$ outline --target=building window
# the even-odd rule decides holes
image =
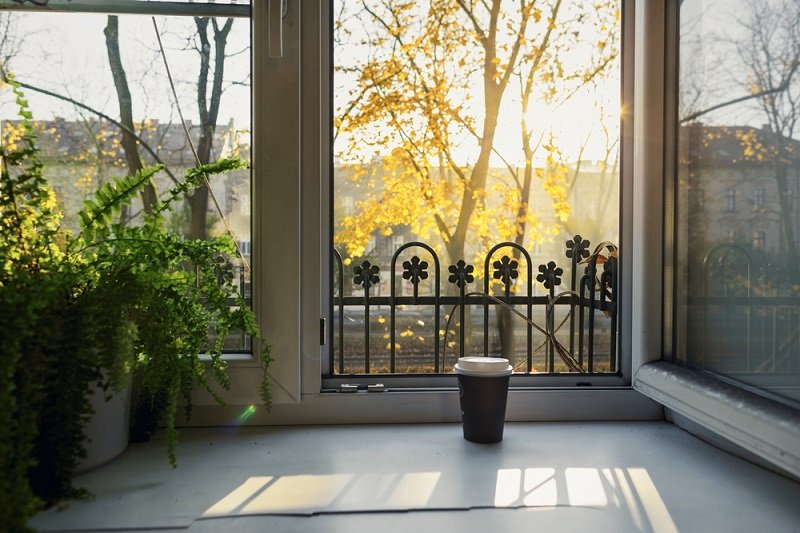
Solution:
[[[753,201],[755,208],[761,209],[765,206],[765,188],[756,188],[753,192]]]
[[[754,248],[758,250],[765,250],[765,245],[766,235],[764,231],[753,231],[753,238],[752,243]]]
[[[725,189],[725,212],[732,213],[736,211],[736,190],[732,188]]]

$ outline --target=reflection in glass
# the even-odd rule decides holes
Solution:
[[[800,4],[791,0],[727,1],[712,0],[681,3],[680,13],[678,121],[679,129],[677,207],[677,237],[679,256],[679,283],[678,356],[683,361],[790,402],[800,401],[800,260],[798,252],[800,228],[794,192],[800,184]]]

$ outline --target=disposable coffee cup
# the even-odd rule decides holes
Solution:
[[[458,379],[464,439],[478,443],[495,443],[502,441],[503,435],[509,380],[513,370],[507,359],[490,357],[464,357],[459,359],[455,367]]]

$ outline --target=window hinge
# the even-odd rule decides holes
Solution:
[[[320,345],[322,346],[326,345],[327,332],[326,331],[326,319],[324,318],[320,318]]]

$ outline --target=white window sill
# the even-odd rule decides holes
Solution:
[[[800,477],[800,412],[737,387],[722,382],[695,370],[664,362],[654,362],[641,366],[634,377],[633,385],[635,389],[670,409],[724,438],[747,451],[794,476]]]
[[[460,422],[458,390],[407,390],[400,392],[376,392],[303,394],[302,401],[295,403],[275,404],[269,412],[258,406],[245,423],[255,425],[428,423]],[[663,410],[659,404],[629,387],[604,388],[578,389],[511,389],[509,394],[505,419],[510,422],[535,421],[643,420],[663,420]],[[214,405],[210,398],[197,397],[192,416],[185,424],[193,426],[221,426],[241,423],[237,416],[248,408],[251,398],[242,391],[231,391],[226,395],[227,406]]]

